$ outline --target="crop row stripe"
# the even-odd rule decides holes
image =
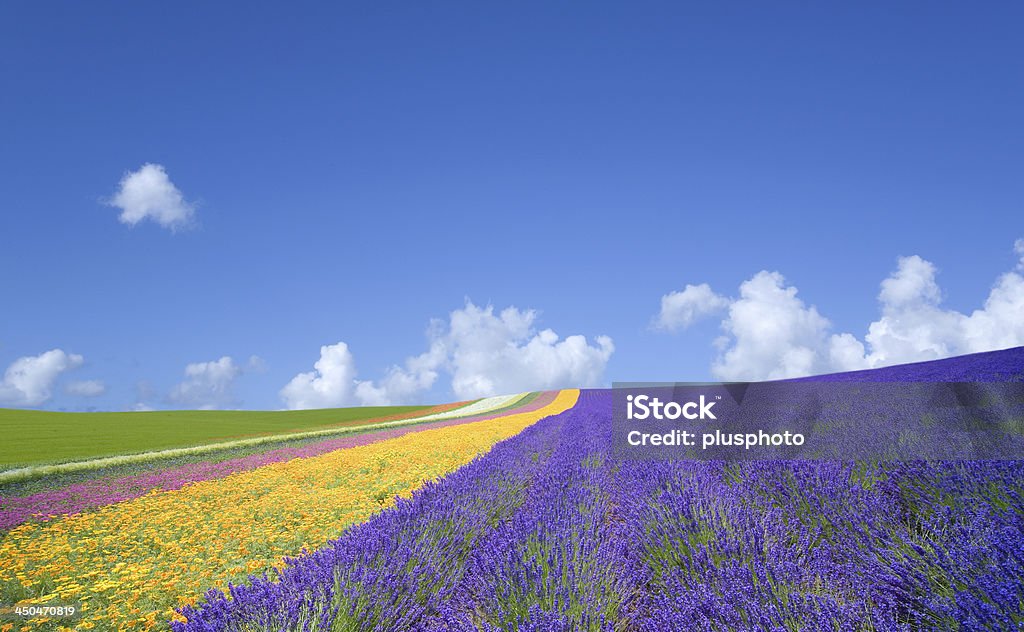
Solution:
[[[363,521],[393,503],[396,495],[407,496],[427,481],[439,478],[545,417],[565,411],[576,404],[580,391],[561,391],[550,404],[536,411],[510,414],[487,420],[425,430],[372,444],[271,465],[166,492],[159,492],[53,522],[24,524],[8,532],[0,545],[0,583],[4,593],[21,599],[37,597],[43,589],[65,600],[86,602],[83,622],[105,629],[143,630],[172,615],[171,607],[194,602],[210,585],[221,588],[281,565],[281,558],[319,547],[351,525]]]
[[[105,477],[92,479],[22,497],[0,497],[0,531],[8,530],[34,517],[43,520],[54,519],[64,515],[93,510],[102,506],[133,499],[155,490],[166,491],[179,488],[190,483],[221,478],[234,473],[252,470],[262,466],[298,458],[308,458],[334,451],[368,444],[427,429],[484,420],[512,412],[521,413],[536,411],[550,404],[558,394],[554,390],[530,395],[514,405],[513,412],[506,408],[486,413],[452,419],[428,421],[418,424],[327,438],[309,443],[299,448],[280,448],[219,462],[215,465],[205,462],[192,463],[114,478]]]
[[[235,448],[255,446],[287,440],[312,438],[322,436],[342,435],[416,424],[436,420],[466,417],[508,407],[525,399],[530,393],[522,393],[515,395],[487,398],[447,412],[398,420],[304,432],[277,434],[195,446],[108,457],[58,464],[30,466],[0,472],[0,484],[10,483],[59,474],[100,469],[108,467],[141,463],[164,459],[195,455]]]

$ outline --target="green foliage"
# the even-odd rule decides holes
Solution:
[[[423,410],[425,406],[399,406],[395,407],[366,407],[293,411],[172,411],[73,413],[28,410],[0,409],[0,470],[21,466],[68,462],[111,456],[188,447],[279,434],[359,426],[377,418]]]

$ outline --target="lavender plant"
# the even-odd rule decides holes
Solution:
[[[539,631],[810,630],[890,631],[1024,629],[1024,461],[984,461],[874,463],[831,461],[694,462],[690,461],[635,462],[611,459],[610,392],[585,390],[575,408],[542,421],[496,446],[490,453],[345,534],[325,548],[293,559],[276,577],[255,577],[226,595],[212,590],[200,606],[181,610],[189,622],[171,624],[178,631],[315,630]],[[1024,349],[880,371],[872,375],[879,380],[1019,380],[1024,366]]]

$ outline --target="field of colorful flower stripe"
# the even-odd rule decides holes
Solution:
[[[253,576],[227,593],[210,591],[201,604],[184,608],[171,626],[178,632],[282,630],[383,631],[529,631],[534,632],[720,630],[823,631],[1024,630],[1024,461],[858,463],[777,461],[755,463],[618,461],[611,457],[611,393],[586,390],[575,407],[531,426],[476,461],[429,485],[314,552],[298,557],[270,577]],[[1024,376],[1024,348],[888,370],[858,379],[903,380],[1021,380]]]
[[[287,447],[220,461],[201,461],[175,467],[126,476],[101,478],[25,496],[0,496],[0,530],[6,530],[30,520],[43,520],[66,514],[77,513],[140,496],[152,491],[169,491],[194,482],[209,480],[271,464],[298,458],[315,456],[341,449],[364,445],[422,430],[488,419],[511,412],[528,413],[552,404],[557,392],[547,392],[481,400],[477,403],[441,413],[371,425],[370,428],[388,428],[319,441],[296,447]]]
[[[297,431],[204,444],[187,447],[119,455],[88,460],[36,465],[0,471],[0,486],[31,479],[77,472],[96,471],[118,466],[152,462],[177,457],[208,454],[231,449],[255,446],[268,446],[282,442],[355,433],[397,426],[410,425],[441,419],[464,418],[484,413],[493,413],[513,408],[534,394],[522,393],[516,395],[492,397],[473,402],[433,407],[434,413],[423,415],[398,415],[349,423],[307,431]],[[347,411],[355,409],[341,409]]]
[[[394,504],[396,496],[406,497],[418,488],[470,462],[498,442],[513,436],[547,416],[560,413],[576,404],[578,391],[562,391],[547,397],[525,412],[515,409],[492,418],[428,427],[371,443],[273,463],[211,480],[195,482],[170,491],[153,491],[141,497],[46,522],[21,524],[7,532],[0,543],[0,599],[5,603],[57,599],[84,602],[85,615],[73,628],[110,630],[147,629],[163,624],[173,615],[172,607],[195,602],[206,588],[221,587],[282,566],[282,557],[317,549],[349,527]],[[27,629],[50,629],[58,626],[54,621],[34,621]]]

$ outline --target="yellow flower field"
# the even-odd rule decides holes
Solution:
[[[494,419],[421,431],[372,444],[266,466],[220,479],[195,483],[174,491],[160,492],[50,522],[24,524],[10,531],[0,544],[0,585],[5,595],[33,601],[56,600],[84,603],[84,618],[71,622],[73,629],[150,629],[172,617],[174,606],[195,602],[207,588],[242,582],[251,573],[260,573],[281,565],[281,558],[322,546],[348,526],[363,521],[394,502],[394,495],[407,496],[427,481],[441,477],[542,418],[562,412],[575,404],[579,392],[561,391],[552,403],[538,411],[508,415]],[[33,621],[27,629],[58,629],[56,622]]]

